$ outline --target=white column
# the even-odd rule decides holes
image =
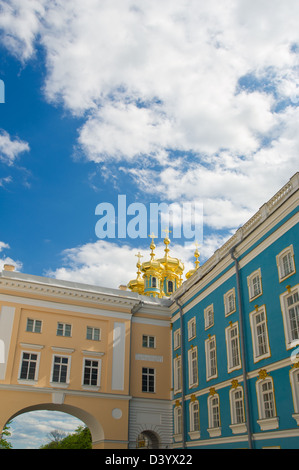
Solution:
[[[15,312],[15,307],[3,306],[0,312],[0,380],[4,380],[5,378],[7,362],[9,351],[10,344]]]
[[[115,322],[113,330],[113,349],[112,372],[112,390],[124,390],[124,380],[125,358],[125,324],[120,322]]]

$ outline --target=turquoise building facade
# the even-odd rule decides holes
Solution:
[[[172,375],[173,383],[172,398],[174,425],[173,446],[179,448],[229,449],[234,448],[299,448],[299,241],[298,210],[299,172],[242,227],[203,265],[175,292],[170,308],[172,315]]]

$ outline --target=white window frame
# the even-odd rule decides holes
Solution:
[[[152,367],[142,367],[142,375],[141,392],[144,393],[155,393],[156,391],[156,369]],[[145,376],[147,379],[147,383],[146,390],[143,389],[143,383],[144,383],[143,379]],[[153,377],[153,390],[149,390],[150,380],[151,377]],[[152,371],[154,372],[149,372]]]
[[[101,329],[97,327],[86,326],[86,339],[88,340],[97,341],[101,341]],[[89,331],[87,330],[91,330],[90,333],[91,333],[90,336],[92,337],[88,337],[89,335]],[[96,332],[98,332],[98,338],[95,336],[97,336]]]
[[[176,330],[175,329],[173,336],[174,350],[180,348],[181,344],[181,332],[180,328]]]
[[[238,321],[234,322],[236,323],[231,323],[231,325],[225,329],[226,342],[227,354],[227,367],[228,373],[230,373],[236,370],[241,369],[241,354],[240,347],[239,328]],[[234,349],[237,345],[238,356],[238,360],[239,358],[238,364],[233,364],[234,357],[233,352],[234,354]],[[237,334],[236,336],[232,338],[232,334],[236,329]]]
[[[188,362],[189,382],[189,389],[198,385],[198,354],[197,347],[194,347],[189,350],[188,351]]]
[[[198,400],[194,399],[196,400],[191,401],[189,407],[190,428],[189,435],[190,439],[194,440],[195,439],[199,439],[200,437],[200,419],[199,404]]]
[[[84,357],[83,359],[82,378],[82,388],[86,389],[90,389],[97,390],[100,388],[101,380],[101,371],[102,363],[101,359],[93,357]],[[85,377],[85,368],[87,367],[86,362],[87,361],[97,362],[98,366],[97,367],[97,383],[95,384],[86,384],[84,383]]]
[[[249,301],[251,301],[257,298],[263,294],[262,281],[261,270],[259,267],[258,269],[250,274],[247,278],[248,291],[249,297]],[[259,291],[255,291],[255,279],[259,279],[258,280]]]
[[[259,420],[256,420],[260,426],[261,430],[264,431],[273,429],[277,429],[279,426],[278,418],[276,414],[275,394],[274,390],[274,386],[272,377],[268,376],[265,378],[261,379],[256,382],[256,389],[258,405]],[[265,406],[266,403],[271,405],[272,412],[271,416],[267,416],[267,410]],[[271,399],[267,398],[267,395],[271,395],[272,395]],[[267,391],[262,389],[267,385]]]
[[[252,336],[253,352],[253,356],[254,364],[262,360],[271,356],[269,341],[269,336],[268,332],[267,319],[266,309],[265,305],[260,307],[256,307],[256,310],[251,312],[249,316],[250,318],[250,323]],[[263,344],[266,350],[262,353],[260,350],[260,339],[263,334],[264,338]],[[263,321],[259,321],[259,316],[263,315],[264,317]]]
[[[283,282],[286,279],[291,276],[296,272],[294,256],[294,252],[293,245],[290,245],[283,250],[276,256],[276,260],[278,271],[279,282]],[[290,265],[287,267],[291,269],[287,272],[285,270],[284,260],[287,255],[288,258],[287,263]]]
[[[209,433],[210,437],[216,437],[221,435],[221,425],[220,406],[220,402],[219,395],[220,394],[216,393],[214,394],[209,396],[208,399],[208,414],[209,428],[207,429]],[[218,420],[215,423],[214,414],[214,410],[217,409]],[[214,403],[213,402],[214,400],[218,400]],[[217,426],[214,425],[217,424]]]
[[[231,429],[233,434],[245,433],[247,430],[245,411],[244,396],[243,387],[240,386],[233,388],[232,387],[229,393],[230,404],[231,420],[231,425],[229,426]],[[243,419],[241,420],[238,419],[237,403],[241,403]],[[241,397],[236,397],[236,393],[241,394]]]
[[[188,341],[196,337],[196,318],[194,317],[188,321]]]
[[[181,383],[182,379],[181,374],[181,356],[179,356],[174,359],[174,393],[178,393],[181,392]]]
[[[57,326],[56,335],[60,337],[72,337],[72,325],[68,323],[58,322],[57,321]],[[70,327],[70,334],[66,334],[66,327]],[[58,331],[62,331],[62,334],[58,334]],[[62,329],[61,330],[60,325],[62,325]]]
[[[214,325],[214,308],[212,303],[211,305],[210,305],[204,309],[204,315],[205,331]]]
[[[286,349],[288,350],[294,348],[294,342],[299,341],[299,338],[293,338],[292,329],[291,325],[289,312],[288,299],[292,296],[297,295],[299,298],[299,283],[297,285],[280,295],[280,299],[281,307],[283,318],[284,329],[285,335]],[[296,301],[295,307],[297,311],[298,303]],[[299,327],[298,332],[299,334]]]
[[[147,335],[143,334],[142,337],[142,347],[151,349],[155,349],[156,347],[156,337],[153,335]]]
[[[226,317],[230,315],[236,311],[236,303],[235,288],[233,288],[224,294],[224,301],[225,315]],[[233,300],[233,302],[231,302],[231,297]]]
[[[177,441],[181,441],[182,439],[182,406],[180,405],[174,407],[174,440]]]
[[[42,331],[42,320],[34,319],[28,317],[27,319],[26,326],[26,332],[39,333],[43,332]],[[32,329],[28,329],[28,323],[29,321],[32,322]],[[37,321],[40,325],[40,331],[37,331]]]
[[[69,385],[70,381],[71,361],[71,356],[69,355],[65,355],[57,353],[56,353],[52,355],[51,376],[50,374],[51,379],[50,384],[55,387],[63,388],[67,388]],[[64,358],[68,359],[67,366],[66,381],[64,382],[60,382],[53,381],[54,369],[55,361],[55,357],[58,357],[62,359]]]
[[[205,342],[205,346],[206,366],[206,380],[208,381],[210,380],[218,377],[217,358],[216,337],[217,336],[213,335],[208,338]],[[214,355],[215,364],[215,367],[213,367],[211,353],[214,350],[215,357]],[[214,341],[214,347],[215,348],[211,349],[211,345]],[[215,372],[214,373],[213,368],[215,368]]]
[[[18,383],[22,384],[23,383],[37,383],[38,379],[39,370],[40,358],[40,352],[38,352],[30,350],[22,350],[21,353],[19,368],[18,375]],[[33,354],[37,356],[37,359],[31,362],[35,362],[35,366],[34,377],[33,379],[25,378],[21,378],[21,374],[24,357],[22,355],[27,354],[31,355]]]
[[[294,412],[292,416],[295,420],[298,426],[299,426],[299,368],[297,367],[290,370],[290,381],[291,385],[292,393],[294,408]]]

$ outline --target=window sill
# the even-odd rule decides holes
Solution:
[[[30,379],[18,379],[18,383],[22,385],[33,385],[33,386],[37,384],[38,380]]]
[[[209,433],[210,437],[217,437],[221,435],[221,427],[218,427],[214,428],[208,428],[207,430]]]
[[[188,433],[191,440],[198,439],[200,438],[200,431],[191,431]]]
[[[96,391],[100,390],[100,386],[86,385],[82,385],[82,389],[86,391]]]
[[[279,427],[279,419],[278,417],[275,417],[271,418],[267,418],[259,420],[256,422],[260,425],[260,429],[263,431],[269,430],[276,429]]]
[[[67,383],[51,382],[50,381],[50,386],[54,387],[55,388],[62,388],[64,389],[69,387],[69,384]]]
[[[182,441],[182,434],[177,434],[173,435],[173,437],[175,442],[179,442]]]
[[[299,426],[299,413],[294,413],[296,414],[292,414],[292,416],[295,420],[298,426]]]
[[[237,424],[232,424],[229,426],[232,431],[233,434],[237,434],[246,433],[247,431],[247,427],[246,423],[241,423]]]

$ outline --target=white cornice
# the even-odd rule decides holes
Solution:
[[[91,302],[103,305],[132,309],[141,300],[138,294],[126,292],[119,290],[101,288],[99,287],[61,281],[53,279],[45,278],[14,272],[3,271],[0,275],[0,288],[14,292],[15,295],[30,294],[42,295],[55,299],[65,299],[76,300],[82,302]]]
[[[97,308],[87,307],[71,304],[63,303],[52,301],[47,301],[43,300],[11,295],[4,294],[0,294],[0,301],[8,302],[15,304],[21,304],[24,306],[30,306],[32,307],[49,309],[65,311],[65,312],[74,313],[94,315],[102,317],[117,318],[117,319],[130,320],[132,316],[132,313],[127,313],[115,311],[106,310],[101,308]]]

